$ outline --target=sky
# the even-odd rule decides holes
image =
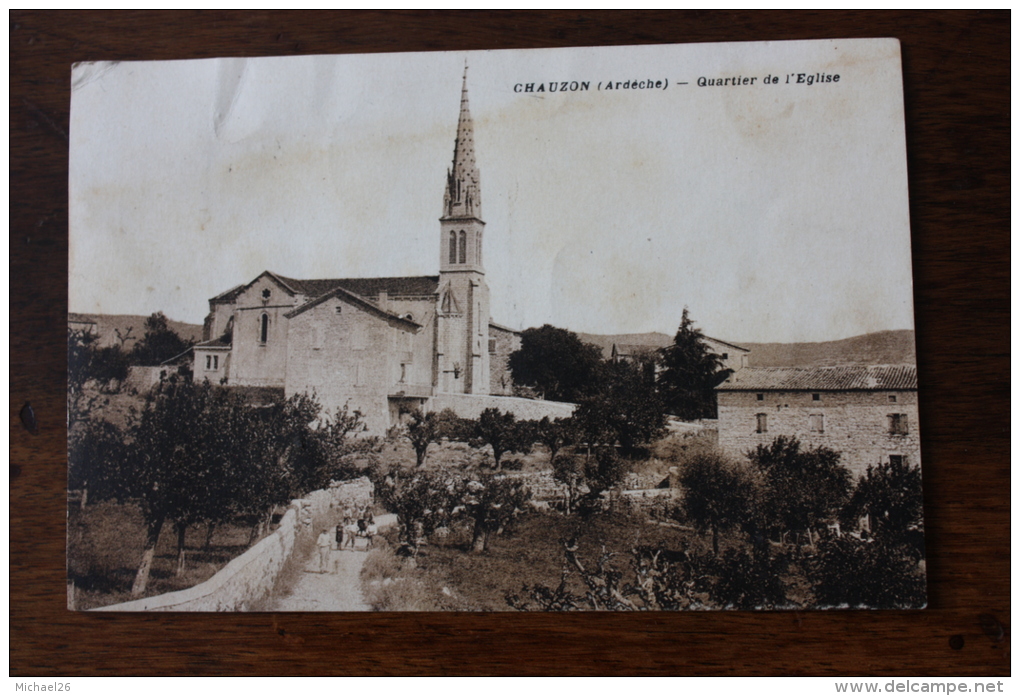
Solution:
[[[484,261],[494,321],[520,329],[547,323],[588,333],[676,332],[684,306],[704,333],[729,341],[780,342],[832,340],[880,330],[914,328],[900,52],[896,40],[718,44],[77,64],[72,72],[69,311],[146,315],[160,310],[173,319],[200,324],[208,310],[208,299],[267,270],[297,278],[436,275],[440,256],[439,226],[446,172],[451,165],[465,60],[485,223]],[[607,90],[631,82],[652,87]]]

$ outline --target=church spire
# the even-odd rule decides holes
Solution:
[[[443,218],[456,218],[469,217],[481,220],[480,177],[475,161],[473,135],[473,126],[468,103],[467,78],[467,64],[465,60],[459,119],[452,168],[448,171],[443,213]]]

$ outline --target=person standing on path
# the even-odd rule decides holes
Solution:
[[[323,573],[327,572],[327,566],[329,554],[332,542],[328,529],[324,529],[317,539],[317,545],[319,556],[319,573]]]

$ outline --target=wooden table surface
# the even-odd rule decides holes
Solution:
[[[680,12],[676,13],[199,13],[55,13],[10,12],[10,216],[11,286],[10,671],[12,675],[167,674],[811,674],[1004,675],[1010,667],[1009,429],[1010,17],[1009,12],[901,13]],[[67,612],[64,563],[68,111],[70,67],[76,61],[477,49],[888,36],[902,41],[911,203],[930,607],[915,612],[832,612],[534,615],[293,614],[211,615],[95,615]],[[30,402],[38,421],[34,434],[24,426],[18,413]]]

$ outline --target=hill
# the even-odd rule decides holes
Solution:
[[[114,345],[118,343],[118,335],[121,337],[128,336],[123,342],[123,348],[129,352],[134,346],[145,334],[145,322],[148,317],[140,315],[122,315],[88,314],[71,313],[68,317],[78,323],[86,319],[95,323],[95,331],[99,338],[99,346]],[[182,338],[188,341],[196,342],[202,339],[203,325],[190,324],[169,319],[168,326]]]
[[[805,367],[857,364],[912,364],[916,362],[914,335],[913,330],[890,330],[871,333],[834,341],[795,343],[758,343],[738,341],[734,343],[750,350],[749,366],[758,367],[800,366]],[[640,345],[658,348],[668,345],[673,338],[663,333],[652,333],[604,335],[579,333],[578,337],[583,341],[598,346],[607,358],[610,354],[614,343]]]

